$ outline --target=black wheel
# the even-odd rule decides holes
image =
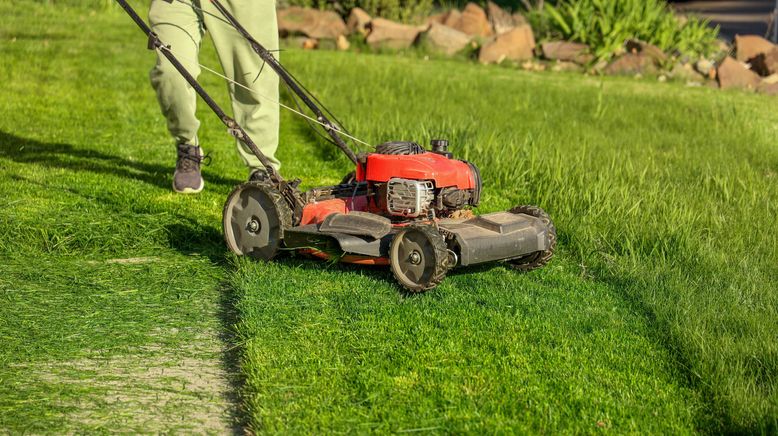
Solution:
[[[223,227],[226,244],[231,251],[239,255],[246,255],[263,260],[270,260],[276,255],[283,242],[283,231],[291,226],[292,216],[290,208],[276,189],[261,182],[248,182],[235,188],[226,201],[223,212]]]
[[[523,205],[512,208],[510,212],[516,214],[524,214],[539,218],[546,227],[549,243],[548,248],[543,251],[539,251],[514,259],[508,260],[507,263],[517,270],[526,272],[540,268],[544,266],[550,261],[553,256],[557,240],[557,236],[555,227],[549,215],[540,207]]]
[[[408,227],[402,230],[394,237],[390,246],[389,257],[391,269],[399,284],[411,292],[422,292],[436,287],[444,278],[449,268],[450,258],[444,239],[432,225],[418,225]]]

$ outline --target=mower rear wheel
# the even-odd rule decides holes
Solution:
[[[450,256],[444,239],[433,225],[414,225],[401,230],[392,240],[389,252],[390,267],[399,284],[412,293],[422,292],[436,287],[444,278],[449,268]]]
[[[542,209],[536,206],[523,205],[512,208],[510,212],[516,214],[525,214],[540,219],[546,228],[549,242],[547,249],[542,251],[538,251],[515,259],[508,260],[507,263],[517,270],[525,272],[534,270],[543,267],[550,261],[553,256],[557,240],[557,236],[555,227],[549,215]]]
[[[226,244],[231,251],[239,255],[247,255],[262,260],[270,260],[276,255],[283,242],[284,230],[292,226],[292,213],[289,207],[278,190],[261,182],[248,182],[236,187],[228,197],[223,210],[223,228]]]

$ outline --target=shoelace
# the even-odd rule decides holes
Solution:
[[[206,166],[209,166],[211,162],[211,157],[209,153],[201,157],[195,154],[184,152],[179,151],[178,155],[179,159],[179,168],[184,171],[188,171],[197,170],[203,162]]]

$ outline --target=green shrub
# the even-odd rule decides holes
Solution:
[[[311,7],[323,9],[333,9],[344,14],[354,7],[360,7],[373,17],[380,17],[403,22],[409,22],[419,17],[427,16],[432,12],[434,4],[433,0],[345,0],[341,1],[327,0],[286,0],[286,5],[295,6]]]
[[[718,28],[710,28],[707,21],[694,17],[681,21],[669,9],[664,0],[561,0],[556,6],[546,3],[544,9],[532,14],[532,21],[542,38],[561,38],[588,44],[598,59],[608,59],[620,51],[625,41],[630,38],[639,39],[655,45],[667,52],[678,51],[689,56],[706,56],[715,52]]]

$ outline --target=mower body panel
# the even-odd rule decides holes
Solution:
[[[514,259],[534,252],[546,250],[549,245],[548,230],[540,219],[524,214],[516,214],[509,212],[495,212],[470,219],[465,221],[459,220],[441,220],[438,225],[442,232],[453,236],[453,243],[449,243],[449,248],[455,252],[459,259],[458,266],[465,266],[497,261]]]
[[[365,167],[357,166],[356,180],[380,183],[385,183],[392,179],[397,178],[415,180],[429,180],[434,182],[436,188],[454,187],[463,190],[476,189],[477,183],[468,163],[458,160],[452,159],[440,154],[429,152],[419,154],[409,155],[389,155],[373,153],[367,155]]]
[[[339,232],[326,232],[321,230],[322,225],[311,224],[307,225],[294,227],[285,231],[284,242],[287,248],[301,250],[316,251],[329,254],[347,254],[380,258],[386,257],[393,235],[392,231],[378,238],[367,235],[358,235]]]

